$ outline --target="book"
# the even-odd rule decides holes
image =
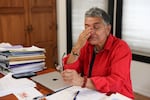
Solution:
[[[9,60],[5,55],[1,55],[0,53],[0,63],[6,63],[6,65],[9,61]]]
[[[15,56],[9,56],[8,58],[10,62],[14,61],[18,61],[31,60],[44,59],[47,57],[43,54],[39,55],[35,55],[27,56],[19,56],[13,57]]]
[[[25,64],[36,62],[45,62],[45,59],[37,59],[33,60],[25,60],[17,61],[13,61],[9,62],[10,67],[12,65]]]
[[[13,73],[17,73],[30,72],[30,71],[35,72],[43,70],[45,67],[45,62],[39,62],[41,63],[37,63],[33,64],[35,63],[32,64],[22,65],[18,67],[10,68],[8,69]]]
[[[24,64],[19,65],[18,67],[18,64],[16,68],[16,66],[11,68],[12,67],[7,67],[3,65],[2,67],[1,65],[3,64],[0,64],[0,72],[1,74],[6,75],[10,72],[13,73],[17,73],[30,72],[30,71],[35,72],[40,71],[44,69],[45,69],[45,62],[40,62],[38,63]]]

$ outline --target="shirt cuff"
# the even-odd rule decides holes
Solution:
[[[68,55],[63,59],[64,65],[64,69],[74,69],[78,71],[80,70],[78,68],[79,64],[79,60],[77,60],[73,63],[69,64],[67,64],[67,60],[68,60],[70,54]]]

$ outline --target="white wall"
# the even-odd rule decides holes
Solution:
[[[133,90],[136,92],[144,95],[150,97],[150,64],[136,61],[132,61],[131,68],[131,77],[133,86]]]
[[[140,62],[136,61],[132,61],[131,70],[131,77],[133,86],[133,90],[136,92],[137,92],[146,96],[149,96],[150,98],[150,64]],[[66,43],[67,45],[66,37],[67,39],[66,34],[66,0],[57,0],[57,15],[58,31],[58,57],[59,55],[58,59],[61,64],[61,58],[64,52],[66,52]]]
[[[66,32],[67,34],[66,29],[66,0],[58,0],[56,1],[57,3],[57,22],[58,26],[57,24],[58,28],[57,32],[58,34],[57,35],[58,39],[57,37],[58,42],[57,40],[58,46],[58,60],[60,65],[61,62],[63,53],[68,51],[67,50],[66,47],[67,49],[67,36]]]

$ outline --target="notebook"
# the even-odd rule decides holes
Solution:
[[[60,72],[54,71],[55,72],[50,72],[48,73],[35,76],[31,77],[32,80],[44,86],[49,89],[53,90],[55,92],[62,90],[66,88],[70,87],[70,85],[66,84],[63,80],[61,75]]]

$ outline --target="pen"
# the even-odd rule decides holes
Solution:
[[[63,59],[66,53],[64,52],[63,56],[62,57],[62,72],[64,69],[64,64]]]
[[[39,100],[44,98],[54,93],[50,93],[45,95],[34,97],[33,100]]]
[[[55,65],[58,72],[62,72],[64,69],[64,64],[63,59],[66,54],[65,52],[64,52],[61,59],[61,64],[60,65],[56,63]]]
[[[73,100],[77,100],[76,99],[80,91],[77,91],[73,99]]]

